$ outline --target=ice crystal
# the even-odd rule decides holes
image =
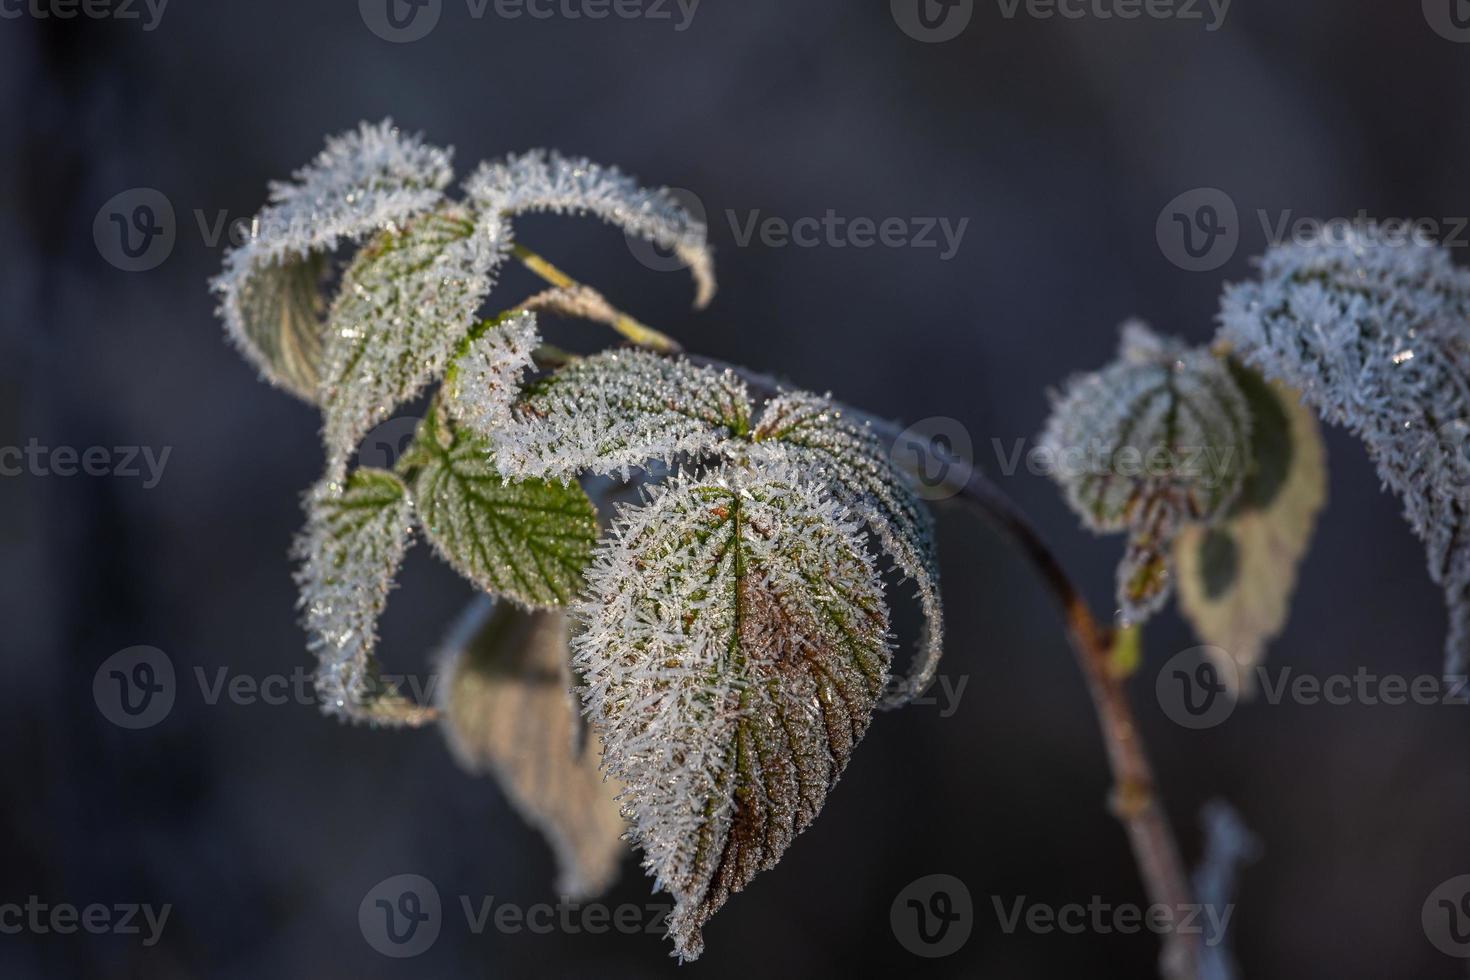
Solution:
[[[489,323],[462,343],[462,349],[446,379],[444,390],[445,406],[455,419],[473,432],[487,437],[510,421],[511,406],[519,393],[523,374],[534,367],[533,353],[540,341],[535,313],[523,310]]]
[[[223,272],[212,282],[230,338],[267,380],[309,401],[317,401],[324,327],[320,317],[326,305],[319,291],[327,257],[343,242],[355,242],[434,206],[451,178],[450,151],[422,143],[419,138],[402,134],[387,120],[330,138],[316,160],[296,173],[294,182],[272,182],[269,204],[252,219],[249,239],[226,254]]]
[[[943,617],[931,519],[893,463],[891,454],[866,423],[857,422],[830,400],[802,390],[782,394],[767,403],[752,436],[760,449],[796,466],[807,480],[828,487],[837,498],[865,520],[873,535],[903,573],[913,580],[925,622],[920,652],[906,677],[887,697],[884,706],[897,706],[917,696],[932,682],[943,647]]]
[[[516,407],[512,423],[493,432],[497,463],[505,474],[568,479],[582,471],[625,474],[655,458],[670,462],[682,454],[700,455],[718,449],[725,441],[749,430],[750,402],[745,384],[731,372],[696,366],[682,358],[670,358],[639,350],[614,350],[578,360],[532,388]]]
[[[477,218],[459,207],[449,206],[413,219],[400,230],[385,232],[363,247],[344,275],[342,286],[329,314],[323,388],[324,430],[329,475],[339,478],[362,436],[442,373],[472,325],[477,311],[491,287],[493,271],[503,258],[508,233],[499,218]]]
[[[400,464],[400,469],[412,473],[413,498],[426,537],[445,560],[476,586],[528,608],[547,608],[568,602],[577,591],[598,535],[595,507],[578,485],[534,479],[508,482],[494,466],[487,442],[470,432],[450,430],[439,416],[430,414]]]
[[[469,197],[487,209],[508,215],[534,211],[596,215],[632,234],[671,250],[689,268],[696,285],[696,306],[702,308],[712,300],[716,287],[706,225],[683,208],[666,189],[645,189],[616,168],[602,166],[584,158],[566,158],[557,153],[537,150],[481,165],[464,186]]]
[[[1303,398],[1328,422],[1344,425],[1364,442],[1385,483],[1403,500],[1407,520],[1426,546],[1429,574],[1445,590],[1450,622],[1446,648],[1446,671],[1462,674],[1470,665],[1470,523],[1465,520],[1470,499],[1470,461],[1465,453],[1470,434],[1470,274],[1452,264],[1448,251],[1422,238],[1396,238],[1383,229],[1362,227],[1324,234],[1319,240],[1274,248],[1261,259],[1259,279],[1228,287],[1222,301],[1221,336],[1262,372],[1301,391]]]
[[[1129,541],[1117,575],[1118,600],[1125,621],[1140,622],[1157,610],[1169,596],[1173,578],[1171,552],[1174,536],[1185,522],[1211,522],[1226,512],[1238,492],[1248,463],[1249,415],[1244,400],[1223,362],[1204,349],[1192,349],[1154,334],[1137,321],[1124,324],[1118,360],[1098,372],[1074,378],[1057,398],[1039,446],[1055,480],[1064,488],[1068,502],[1088,527],[1099,532],[1128,531]]]
[[[1259,374],[1232,358],[1228,366],[1249,406],[1251,416],[1250,465],[1240,493],[1228,516],[1213,526],[1191,525],[1180,532],[1175,544],[1180,608],[1212,655],[1229,657],[1220,674],[1233,689],[1252,690],[1253,668],[1263,657],[1266,643],[1285,626],[1298,566],[1307,548],[1326,493],[1325,452],[1315,417],[1293,389],[1265,381]]]
[[[521,815],[545,835],[556,853],[559,869],[557,892],[576,898],[594,897],[610,887],[628,847],[622,838],[627,828],[615,798],[622,786],[600,773],[600,739],[578,739],[581,726],[570,666],[566,617],[562,612],[527,613],[479,596],[457,621],[436,660],[446,682],[438,689],[445,736],[458,760],[469,772],[490,772]]]
[[[303,563],[296,574],[310,647],[319,661],[315,684],[325,711],[354,720],[397,725],[420,725],[433,718],[433,710],[413,704],[379,681],[374,656],[378,621],[415,526],[413,506],[404,484],[394,474],[379,470],[359,469],[344,486],[323,482],[306,497],[308,523],[294,545],[294,555]]]
[[[779,466],[758,473],[727,467],[700,477],[682,476],[653,491],[646,506],[623,508],[588,573],[587,598],[573,608],[585,630],[573,639],[574,664],[585,681],[582,694],[591,721],[605,738],[605,768],[625,783],[625,809],[646,868],[677,902],[668,924],[677,956],[694,960],[704,948],[700,928],[729,897],[777,862],[797,834],[812,822],[866,727],[889,676],[888,618],[879,574],[865,547],[859,520],[820,487]]]

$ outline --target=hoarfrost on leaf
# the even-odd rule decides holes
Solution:
[[[1445,590],[1450,622],[1446,646],[1446,672],[1458,675],[1470,667],[1470,460],[1470,273],[1453,265],[1447,250],[1419,237],[1405,238],[1371,225],[1325,234],[1318,240],[1273,248],[1260,261],[1260,278],[1228,287],[1222,300],[1221,335],[1251,366],[1296,389],[1326,421],[1344,426],[1363,441],[1385,483],[1403,500],[1407,520],[1426,546],[1430,577]]]
[[[700,477],[682,476],[653,491],[647,505],[622,509],[588,576],[587,598],[573,609],[585,629],[573,639],[574,665],[584,679],[582,694],[591,722],[605,739],[605,769],[625,784],[626,811],[646,869],[677,902],[668,924],[677,956],[694,960],[704,948],[700,928],[729,897],[779,860],[795,836],[812,822],[864,732],[889,677],[888,617],[879,573],[867,551],[858,519],[823,490],[792,471],[774,467],[761,473],[728,467]]]
[[[321,320],[326,304],[320,292],[328,258],[341,242],[355,242],[437,205],[451,177],[450,152],[402,134],[388,120],[329,138],[326,147],[311,164],[295,173],[293,182],[272,182],[270,201],[251,221],[249,240],[226,253],[223,272],[212,281],[231,340],[269,381],[308,401],[317,402],[325,325]]]
[[[601,895],[613,882],[628,848],[623,839],[627,827],[615,798],[622,786],[600,773],[600,739],[579,737],[582,727],[569,660],[568,626],[564,612],[527,612],[479,596],[456,622],[436,661],[446,682],[438,689],[443,731],[458,761],[471,773],[491,773],[521,815],[545,835],[556,853],[559,870],[557,893],[580,899]]]
[[[540,341],[535,313],[522,310],[505,315],[484,325],[477,325],[461,344],[461,350],[445,378],[444,393],[445,406],[453,418],[470,430],[486,438],[510,421],[512,404],[520,392],[521,380],[525,372],[534,368],[533,354]]]
[[[419,726],[434,718],[433,708],[416,705],[378,678],[374,650],[377,638],[377,623],[413,532],[414,509],[404,484],[393,474],[382,470],[358,469],[343,486],[324,481],[306,496],[307,524],[294,545],[294,555],[302,563],[296,575],[310,648],[319,660],[315,683],[324,711],[352,720],[391,725]]]
[[[488,443],[466,430],[454,431],[432,412],[398,465],[401,471],[412,473],[412,496],[426,536],[440,556],[477,587],[527,608],[546,608],[566,603],[578,592],[598,534],[595,508],[580,486],[534,478],[510,482],[496,470]]]
[[[712,300],[716,287],[706,225],[679,203],[667,189],[646,189],[614,167],[605,167],[584,158],[567,158],[555,152],[537,150],[484,164],[465,182],[468,197],[489,211],[509,215],[533,211],[594,215],[636,236],[673,251],[690,270],[696,285],[696,308],[703,308]]]
[[[582,471],[625,474],[655,458],[671,461],[682,454],[697,455],[715,452],[729,440],[749,431],[750,401],[745,384],[732,372],[697,366],[682,358],[667,358],[647,351],[623,349],[605,352],[576,361],[532,387],[514,409],[512,422],[492,434],[498,463],[506,475],[569,479]]]
[[[923,692],[933,680],[942,651],[944,629],[932,520],[894,464],[891,454],[866,423],[859,423],[833,401],[802,390],[781,394],[767,402],[753,434],[758,456],[766,455],[795,466],[808,481],[827,486],[836,498],[865,520],[873,535],[903,573],[914,581],[918,600],[925,619],[921,648],[906,678],[887,694],[884,707],[896,707]]]
[[[342,286],[329,314],[323,390],[324,438],[328,456],[328,474],[339,479],[363,435],[445,370],[450,358],[472,326],[476,313],[491,288],[493,271],[503,259],[507,231],[498,218],[477,219],[462,208],[449,206],[413,219],[400,230],[385,232],[363,247],[344,274]]]
[[[1138,321],[1124,324],[1118,359],[1100,371],[1071,379],[1065,392],[1056,398],[1040,445],[1071,507],[1088,527],[1099,532],[1128,531],[1129,541],[1117,575],[1117,596],[1125,622],[1144,621],[1166,602],[1173,580],[1171,551],[1174,538],[1185,522],[1210,523],[1227,512],[1240,488],[1248,462],[1250,417],[1243,398],[1223,362],[1204,349],[1192,349],[1157,335]]]

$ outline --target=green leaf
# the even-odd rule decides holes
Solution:
[[[595,508],[580,486],[535,479],[507,482],[492,462],[490,445],[472,432],[450,429],[437,411],[422,426],[400,465],[413,471],[413,495],[426,536],[442,558],[479,588],[528,608],[545,608],[565,604],[579,589],[598,534]]]
[[[328,473],[339,477],[364,434],[443,372],[491,287],[491,272],[503,258],[504,226],[499,224],[476,224],[462,208],[446,207],[410,220],[403,229],[383,233],[364,246],[344,274],[342,286],[329,314],[323,393],[324,437],[329,459]]]
[[[1251,690],[1251,670],[1263,657],[1266,644],[1280,632],[1286,622],[1299,564],[1309,544],[1326,492],[1325,451],[1316,419],[1291,388],[1267,382],[1253,370],[1231,360],[1230,368],[1251,409],[1251,465],[1238,501],[1229,518],[1214,527],[1190,527],[1181,532],[1173,547],[1179,576],[1179,603],[1203,644],[1226,651],[1232,660],[1222,675]]]
[[[624,782],[633,838],[644,852],[644,866],[677,901],[668,926],[679,957],[695,959],[704,947],[700,928],[732,894],[778,862],[796,835],[813,821],[867,726],[888,678],[888,618],[880,576],[864,543],[861,523],[845,508],[790,468],[771,467],[759,473],[728,467],[700,478],[679,477],[655,492],[645,507],[625,508],[589,573],[587,596],[575,609],[585,629],[573,639],[574,667],[581,673],[589,719],[604,736],[606,771]]]
[[[866,425],[853,420],[834,402],[807,392],[798,391],[779,395],[767,404],[752,437],[762,450],[778,449],[777,457],[795,465],[808,479],[826,484],[836,498],[866,520],[872,533],[903,573],[913,580],[925,623],[921,646],[907,677],[885,698],[885,708],[901,705],[924,691],[932,681],[941,656],[944,630],[932,520],[893,462],[891,453]]]
[[[1161,607],[1173,586],[1172,542],[1182,527],[1192,523],[1211,523],[1227,513],[1238,497],[1249,461],[1250,415],[1244,398],[1223,361],[1204,348],[1189,349],[1177,341],[1157,336],[1140,322],[1125,323],[1118,359],[1098,372],[1074,378],[1056,401],[1040,446],[1071,506],[1087,527],[1099,532],[1128,531],[1128,544],[1117,573],[1117,598],[1126,623],[1141,623]]]
[[[379,680],[374,654],[378,621],[412,535],[414,510],[402,480],[390,472],[359,468],[342,486],[325,480],[307,496],[307,525],[292,549],[302,564],[296,575],[310,647],[319,660],[315,683],[325,711],[353,720],[393,725],[421,725],[435,717],[433,709],[413,703]]]
[[[603,893],[612,883],[628,847],[622,839],[627,827],[615,798],[622,786],[600,773],[600,739],[579,739],[582,729],[570,666],[566,615],[559,611],[530,613],[479,596],[457,621],[437,661],[448,683],[439,689],[443,729],[453,753],[470,773],[491,773],[522,816],[546,836],[557,856],[560,871],[557,893],[583,899]]]
[[[745,384],[729,370],[721,371],[641,350],[613,350],[578,360],[532,387],[517,406],[511,423],[493,432],[498,462],[507,474],[567,479],[586,470],[599,474],[625,473],[658,457],[668,462],[683,454],[698,455],[717,451],[727,440],[749,432],[750,401]]]

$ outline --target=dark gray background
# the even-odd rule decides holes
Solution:
[[[955,41],[923,44],[899,31],[886,3],[705,0],[683,33],[669,21],[475,20],[454,0],[425,40],[395,46],[369,32],[353,2],[171,2],[153,32],[137,21],[1,19],[0,445],[173,447],[163,480],[34,476],[0,479],[0,610],[6,623],[0,725],[6,747],[0,901],[174,903],[162,943],[148,950],[126,937],[0,936],[0,973],[7,977],[638,976],[675,972],[658,937],[469,934],[457,895],[529,903],[552,899],[550,854],[489,781],[460,774],[435,732],[389,733],[343,727],[302,706],[204,704],[193,669],[267,677],[307,663],[285,553],[321,460],[312,410],[261,383],[225,343],[205,286],[223,251],[204,242],[193,212],[246,218],[263,202],[265,183],[308,161],[326,134],[387,115],[455,149],[461,174],[483,157],[543,144],[617,163],[648,181],[694,189],[709,210],[723,288],[711,311],[691,315],[685,279],[641,268],[612,229],[549,218],[524,222],[521,237],[702,352],[774,371],[890,417],[960,419],[992,473],[994,449],[1040,430],[1047,387],[1109,358],[1120,319],[1136,314],[1196,343],[1209,338],[1221,282],[1243,277],[1265,240],[1257,214],[1453,217],[1470,213],[1470,48],[1435,34],[1417,2],[1238,0],[1216,33],[1197,22],[1006,19],[990,0]],[[1030,570],[968,513],[940,512],[950,636],[943,672],[969,682],[955,715],[922,706],[879,717],[816,825],[708,927],[709,953],[681,976],[842,975],[871,968],[951,976],[1142,976],[1158,948],[1150,935],[1003,935],[990,900],[1143,902],[1124,836],[1102,807],[1109,781],[1090,706],[1050,605]],[[1190,856],[1198,854],[1197,809],[1215,795],[1232,801],[1267,844],[1238,893],[1238,951],[1248,977],[1452,977],[1464,971],[1426,941],[1419,908],[1438,882],[1470,870],[1466,707],[1243,706],[1223,727],[1195,734],[1172,725],[1151,695],[1157,665],[1194,641],[1172,610],[1150,626],[1135,696],[1171,810]],[[1275,663],[1314,672],[1437,672],[1445,618],[1415,542],[1356,444],[1332,431],[1330,496]],[[942,263],[934,249],[737,248],[724,212],[820,217],[830,208],[845,216],[970,218],[958,256]],[[357,905],[374,883],[400,872],[430,877],[446,900],[441,939],[416,961],[379,957],[358,932]],[[106,722],[90,696],[93,673],[110,654],[138,643],[166,650],[181,676],[178,702],[165,722],[135,733]],[[918,960],[895,942],[888,905],[915,877],[958,875],[974,897],[978,919],[968,945],[946,960]],[[1240,247],[1220,270],[1193,274],[1169,263],[1155,238],[1155,220],[1170,198],[1197,186],[1222,188],[1240,208]],[[161,189],[177,211],[177,246],[158,269],[128,274],[106,263],[92,240],[92,219],[111,196],[137,186]],[[383,624],[389,665],[417,671],[468,590],[420,548]],[[1050,482],[1024,473],[1000,479],[1106,607],[1119,543],[1080,532]],[[649,885],[630,859],[611,903],[649,901]],[[500,295],[519,299],[533,282],[515,273]]]

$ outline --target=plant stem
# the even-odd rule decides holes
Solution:
[[[635,345],[662,353],[675,353],[682,350],[681,345],[672,338],[619,310],[614,309],[610,324],[615,330]],[[561,289],[594,291],[583,285],[541,256],[520,244],[512,246],[512,253],[527,268],[548,283]]]
[[[948,481],[956,500],[973,508],[1011,540],[1039,574],[1062,610],[1068,638],[1097,713],[1114,783],[1109,809],[1124,824],[1150,903],[1166,905],[1177,915],[1194,905],[1192,889],[1172,827],[1158,797],[1154,775],[1126,692],[1125,677],[1113,664],[1114,629],[1098,623],[1079,589],[1021,509],[975,466],[954,466],[955,460],[938,460],[963,474]],[[1196,936],[1172,932],[1166,935],[1160,959],[1160,972],[1170,980],[1196,980],[1200,957]],[[708,358],[692,357],[699,364],[735,371],[752,388],[769,395],[783,387],[776,379]],[[876,434],[894,443],[900,435],[899,427],[854,409],[853,414],[866,420]]]

